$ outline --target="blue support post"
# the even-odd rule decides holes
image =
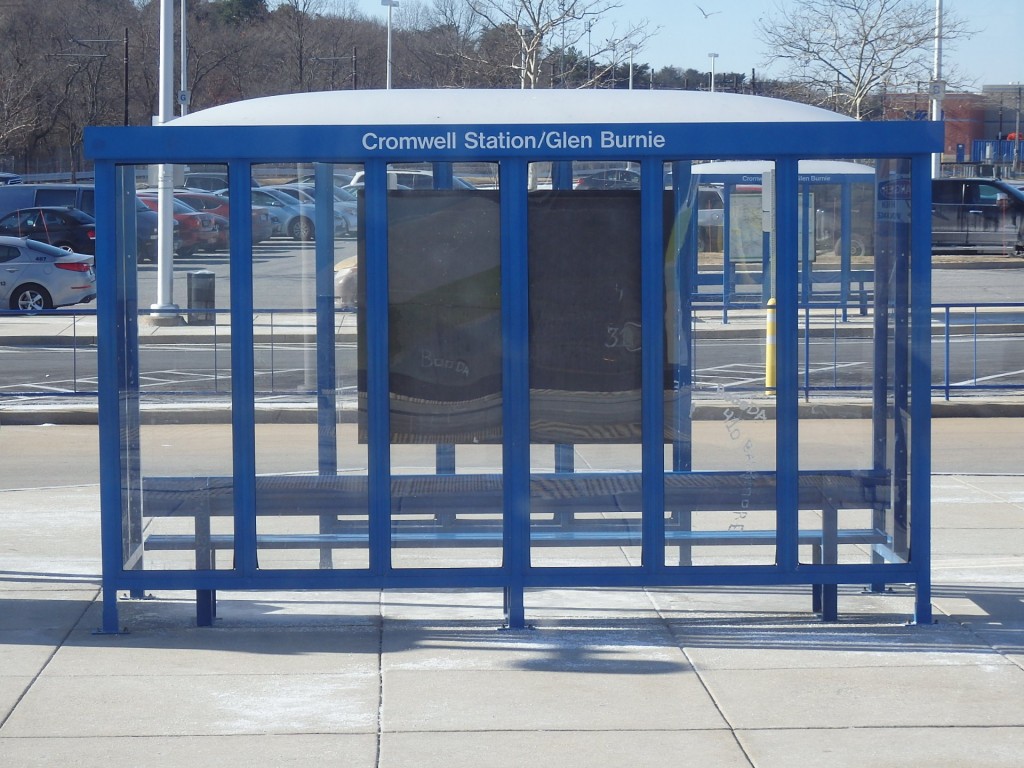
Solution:
[[[843,180],[841,187],[841,203],[840,214],[841,222],[840,226],[841,238],[840,245],[841,249],[840,258],[841,284],[841,310],[843,323],[848,320],[848,307],[852,267],[852,242],[853,238],[852,225],[852,206],[851,181]],[[862,308],[861,314],[866,314],[866,308]]]
[[[569,191],[573,189],[573,170],[571,161],[553,161],[551,165],[551,177],[552,189],[557,190]],[[559,473],[571,473],[575,471],[575,447],[571,444],[554,444],[554,463],[555,471]]]
[[[366,325],[361,337],[365,340],[368,450],[369,559],[371,573],[385,574],[391,571],[390,406],[388,329],[389,325],[387,162],[380,160],[368,160],[365,165],[365,254],[360,269],[365,270],[366,302],[359,315],[359,322]]]
[[[229,164],[229,196],[236,204],[230,208],[230,245],[232,269],[230,276],[230,290],[232,402],[232,437],[235,564],[237,570],[247,577],[254,577],[258,570],[256,543],[256,498],[254,344],[254,324],[251,215],[250,206],[252,169],[249,162],[237,161]]]
[[[776,557],[778,567],[785,572],[796,570],[798,563],[798,449],[799,441],[798,418],[798,346],[795,342],[798,337],[798,212],[792,201],[798,200],[798,164],[796,159],[786,157],[776,160],[774,213],[776,222],[777,322],[776,457],[777,488]]]
[[[660,570],[664,564],[665,538],[664,520],[665,436],[665,258],[663,168],[658,159],[644,159],[641,164],[641,298],[642,373],[641,384],[642,456],[642,566],[648,572]]]
[[[911,315],[910,407],[911,428],[910,445],[910,558],[917,572],[914,621],[921,626],[933,622],[931,600],[931,300],[931,241],[929,229],[931,202],[930,157],[916,154],[911,161],[912,186],[911,219],[910,309]]]
[[[505,626],[513,629],[525,627],[524,583],[530,559],[530,409],[527,238],[527,162],[523,160],[506,160],[500,164],[501,250],[501,298],[503,353],[503,540],[504,568],[507,575],[504,591]]]
[[[115,238],[98,239],[96,252],[97,278],[97,334],[110,342],[97,347],[99,390],[99,449],[102,569],[102,622],[100,632],[115,633],[120,631],[117,601],[117,577],[122,570],[124,561],[122,521],[123,503],[122,490],[121,421],[120,399],[122,395],[119,365],[126,353],[126,338],[118,330],[126,315],[122,282],[117,279],[124,274],[126,253],[125,232],[120,225],[124,218],[124,209],[119,204],[115,166],[108,162],[97,162],[95,170],[96,207],[97,225],[107,232],[118,234]]]
[[[734,271],[732,265],[730,228],[731,230],[731,206],[730,201],[736,186],[732,183],[728,182],[723,185],[723,230],[722,235],[723,257],[723,282],[722,297],[723,305],[722,318],[723,324],[728,324],[728,312],[735,283]]]
[[[448,189],[452,189],[454,185],[454,178],[453,167],[450,162],[436,162],[432,164],[433,188],[439,190]]]
[[[435,449],[435,474],[456,474],[456,448],[454,444],[436,444]],[[436,162],[432,164],[433,184],[435,190],[451,190],[454,186],[454,176],[452,163],[446,162]]]

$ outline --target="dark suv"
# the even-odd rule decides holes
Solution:
[[[1024,251],[1024,192],[1000,179],[982,178],[951,178],[933,180],[932,201],[932,244],[934,253],[996,253],[1010,255]]]

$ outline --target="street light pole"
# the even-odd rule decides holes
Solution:
[[[190,93],[187,86],[188,78],[187,49],[187,0],[180,0],[180,69],[178,98],[179,106],[179,114],[183,116],[188,114],[190,99]]]
[[[708,57],[710,61],[710,92],[715,92],[715,60],[718,58],[719,54],[715,53],[708,53]]]
[[[930,85],[931,95],[931,120],[936,121],[941,121],[943,117],[943,109],[942,105],[945,85],[942,79],[942,0],[936,0],[935,27],[934,59],[933,78]],[[941,175],[941,165],[942,155],[945,148],[945,139],[943,139],[943,150],[932,155],[932,177],[938,179]]]
[[[387,23],[386,74],[386,89],[391,89],[392,85],[392,12],[394,7],[399,7],[399,0],[381,0],[381,5],[387,7]]]
[[[150,306],[154,312],[150,320],[155,324],[177,324],[181,319],[176,313],[179,308],[173,302],[173,165],[161,164],[157,166],[158,218],[157,263],[157,293],[156,302]],[[159,77],[158,114],[155,121],[158,126],[174,118],[173,98],[174,22],[174,0],[160,0]]]

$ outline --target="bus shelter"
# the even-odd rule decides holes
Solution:
[[[507,625],[524,626],[529,590],[560,587],[808,585],[812,609],[835,619],[840,585],[914,584],[916,621],[929,622],[930,154],[941,146],[941,126],[923,123],[861,123],[817,108],[753,96],[686,91],[338,91],[268,97],[201,111],[159,127],[89,128],[86,149],[96,168],[103,596],[103,630],[118,631],[118,591],[195,591],[199,624],[214,621],[218,590],[473,588],[501,590]],[[844,368],[861,385],[860,408],[802,408],[798,388],[807,364],[800,357],[800,162],[856,160],[873,168],[871,339]],[[767,333],[756,343],[696,322],[693,301],[697,186],[697,161],[760,160],[772,170],[770,227],[777,252]],[[201,165],[225,174],[230,205],[229,249],[214,266],[226,288],[199,310],[154,304],[153,266],[140,264],[135,233],[136,178],[155,164]],[[253,222],[264,213],[252,180],[310,183],[311,199],[291,213],[271,207],[277,234],[255,243]],[[573,190],[574,164],[599,161],[640,167],[641,189]],[[186,318],[197,310],[207,323],[177,358],[152,340],[147,325],[155,313]],[[190,267],[180,258],[156,269],[179,282]],[[283,328],[292,329],[288,345],[267,344]],[[357,226],[338,224],[351,205]]]
[[[845,322],[851,301],[858,303],[861,314],[866,313],[865,286],[873,282],[869,250],[873,248],[875,167],[850,161],[807,159],[799,161],[798,248],[801,305],[828,301],[837,305]],[[751,300],[766,302],[772,293],[770,278],[774,251],[771,229],[770,202],[764,197],[771,194],[774,169],[772,162],[730,160],[695,164],[693,172],[701,184],[717,186],[722,204],[720,236],[707,232],[704,240],[713,241],[721,248],[721,263],[712,265],[715,278],[721,274],[722,317],[727,323],[729,307],[749,305]],[[698,291],[694,298],[700,302],[699,286],[711,284],[718,288],[717,280],[702,278],[698,262],[694,261]]]

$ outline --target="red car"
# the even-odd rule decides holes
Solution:
[[[229,200],[226,196],[193,190],[175,190],[174,195],[176,199],[182,201],[196,210],[220,216],[225,220],[229,220]],[[252,238],[254,244],[270,239],[273,234],[273,221],[268,210],[260,206],[252,206]],[[228,227],[224,223],[221,241],[226,249],[228,241]]]
[[[176,251],[179,256],[188,257],[201,250],[217,250],[220,236],[219,227],[216,222],[215,217],[208,213],[198,211],[180,200],[174,200],[173,218],[178,222],[177,232],[179,243]],[[146,206],[155,211],[158,207],[158,198],[156,194],[141,192],[138,196]]]

